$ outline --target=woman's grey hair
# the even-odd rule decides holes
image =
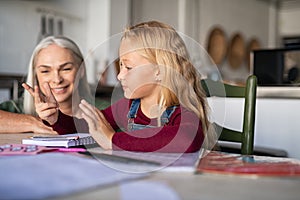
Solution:
[[[35,65],[36,57],[41,50],[49,46],[50,45],[54,44],[67,49],[71,51],[75,61],[84,71],[84,75],[79,81],[78,86],[79,94],[82,98],[90,100],[92,97],[89,85],[87,80],[86,73],[86,68],[83,56],[79,48],[76,44],[75,42],[68,38],[63,36],[48,36],[40,41],[38,45],[35,48],[30,59],[28,70],[26,83],[32,87],[34,88],[34,86],[38,84],[34,67]],[[33,97],[28,93],[30,92],[24,92],[24,100],[23,104],[24,112],[25,114],[29,114],[36,115]]]

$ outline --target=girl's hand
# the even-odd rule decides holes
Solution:
[[[79,106],[81,108],[82,112],[82,117],[87,121],[89,128],[89,132],[100,146],[105,149],[112,149],[112,138],[115,132],[114,130],[108,122],[103,114],[100,110],[86,102],[85,100],[82,100]]]
[[[52,125],[57,122],[58,116],[58,104],[54,96],[51,91],[49,84],[47,83],[44,84],[45,93],[47,94],[43,95],[40,91],[39,87],[37,86],[36,85],[34,89],[25,83],[21,84],[34,98],[35,105],[37,114],[38,114],[40,118],[46,121],[51,125]]]

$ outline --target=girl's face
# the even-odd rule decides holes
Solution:
[[[129,99],[144,98],[158,94],[154,94],[156,93],[158,86],[156,77],[158,76],[159,71],[158,66],[150,62],[145,58],[139,54],[138,50],[128,51],[132,45],[129,41],[123,40],[121,43],[119,52],[120,58],[120,72],[117,77],[121,84],[124,91],[124,96]]]
[[[78,64],[76,64],[74,59],[70,50],[60,47],[54,44],[52,44],[45,48],[40,51],[36,57],[35,62],[35,69],[37,77],[41,91],[45,94],[44,84],[47,82],[50,87],[52,92],[58,103],[60,103],[68,101],[72,102],[72,94],[75,87],[75,81],[77,72],[79,68]]]

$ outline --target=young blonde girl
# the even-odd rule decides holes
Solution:
[[[173,28],[166,24],[155,21],[151,21],[135,25],[125,30],[122,37],[119,50],[120,68],[120,72],[117,77],[124,91],[124,97],[106,109],[101,111],[83,100],[80,105],[83,114],[83,118],[87,121],[89,127],[89,131],[99,145],[106,149],[151,152],[155,151],[164,152],[193,152],[197,151],[210,140],[208,115],[206,99],[201,87],[200,75],[191,62],[184,42],[177,32]],[[68,116],[61,115],[60,119],[57,123],[62,126],[66,126],[63,122]]]

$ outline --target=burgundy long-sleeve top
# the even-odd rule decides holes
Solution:
[[[171,116],[168,123],[161,127],[151,128],[147,128],[140,130],[126,131],[128,123],[127,115],[132,101],[124,98],[118,101],[111,106],[102,111],[109,123],[116,132],[113,136],[112,141],[114,151],[115,150],[140,151],[145,152],[152,152],[156,151],[161,152],[194,152],[199,150],[204,140],[204,136],[202,128],[201,122],[194,112],[189,111],[181,106],[177,107]],[[60,112],[58,120],[52,127],[60,134],[73,133],[77,131],[80,132],[88,132],[88,127],[86,122],[82,119],[75,118],[75,119]],[[139,124],[157,126],[157,119],[151,119],[144,115],[139,107],[134,123]]]

